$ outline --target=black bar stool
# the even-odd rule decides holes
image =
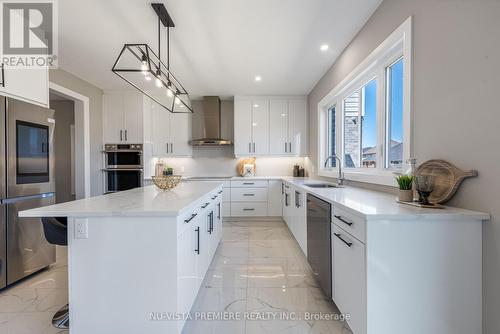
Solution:
[[[46,240],[51,244],[63,246],[67,246],[68,237],[67,234],[67,217],[46,217],[42,219],[43,228]],[[69,305],[67,304],[54,314],[52,321],[53,326],[60,329],[69,329]]]

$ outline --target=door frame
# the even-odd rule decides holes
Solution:
[[[83,119],[83,153],[84,171],[83,175],[84,177],[83,188],[84,197],[88,199],[91,195],[90,158],[90,118],[89,97],[82,95],[77,92],[49,81],[49,89],[54,91],[63,96],[75,102],[75,116],[79,115],[76,113],[82,113]],[[75,183],[77,196],[78,194],[78,183],[76,179]]]

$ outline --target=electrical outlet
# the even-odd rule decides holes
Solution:
[[[75,231],[74,229],[75,239],[87,239],[88,237],[88,219],[82,218],[75,218],[74,223]]]

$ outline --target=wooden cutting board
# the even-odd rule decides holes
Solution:
[[[445,203],[451,199],[458,189],[463,180],[470,177],[474,177],[478,175],[478,173],[475,169],[467,172],[463,171],[445,160],[434,159],[436,160],[428,160],[419,166],[416,171],[416,175],[431,175],[435,177],[434,189],[429,198],[429,202],[439,204]]]
[[[254,166],[254,173],[256,173],[256,158],[245,158],[247,159],[243,159],[239,160],[237,165],[238,173],[241,176],[243,176],[244,169],[244,165],[247,164],[253,164]]]

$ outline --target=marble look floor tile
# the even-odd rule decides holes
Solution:
[[[282,258],[302,256],[300,248],[298,248],[296,244],[290,240],[249,240],[249,257],[251,258],[255,257],[268,258],[276,257],[274,258]]]
[[[252,240],[290,240],[292,236],[288,229],[285,227],[258,227],[250,229],[249,234],[249,239]]]
[[[193,311],[196,312],[202,311],[209,312],[243,312],[246,308],[246,288],[229,288],[231,287],[215,288],[201,287],[197,297],[193,306]]]
[[[248,242],[244,240],[239,240],[235,241],[224,241],[220,243],[217,250],[217,254],[224,257],[237,258],[247,258],[249,253],[249,249]]]
[[[246,334],[263,334],[267,333],[272,334],[350,334],[350,332],[343,332],[343,323],[335,321],[335,326],[330,325],[325,321],[306,321],[302,320],[292,321],[275,321],[247,321],[246,326]]]
[[[35,275],[29,279],[22,282],[16,285],[16,289],[23,289],[27,288],[40,289],[68,289],[68,279],[67,266],[63,267],[56,267],[56,268],[41,272],[39,274]]]
[[[317,288],[251,288],[249,287],[247,291],[247,311],[270,312],[290,311],[297,312],[320,312],[332,312],[334,309],[333,303],[329,304],[321,297],[322,291]]]
[[[225,267],[226,266],[243,265],[247,264],[249,258],[245,257],[233,257],[220,255],[218,251],[217,251],[210,265],[209,271],[210,270],[214,270]]]
[[[245,334],[245,321],[209,321],[191,320],[187,321],[183,330],[182,334]]]
[[[234,226],[236,227],[224,227],[223,230],[222,242],[229,241],[241,241],[249,239],[249,238],[251,231],[247,228]]]
[[[51,321],[54,312],[34,312],[32,313],[11,313],[6,316],[4,314],[0,315],[0,333],[5,334],[68,334],[68,330],[63,330],[53,327]]]
[[[0,294],[0,313],[11,312],[9,313],[28,312],[56,312],[61,307],[67,303],[68,297],[68,289],[26,289],[28,288],[20,289],[14,287]]]
[[[247,265],[226,265],[228,266],[216,267],[208,271],[202,284],[202,286],[207,287],[235,287],[246,288],[248,284],[247,283]]]

